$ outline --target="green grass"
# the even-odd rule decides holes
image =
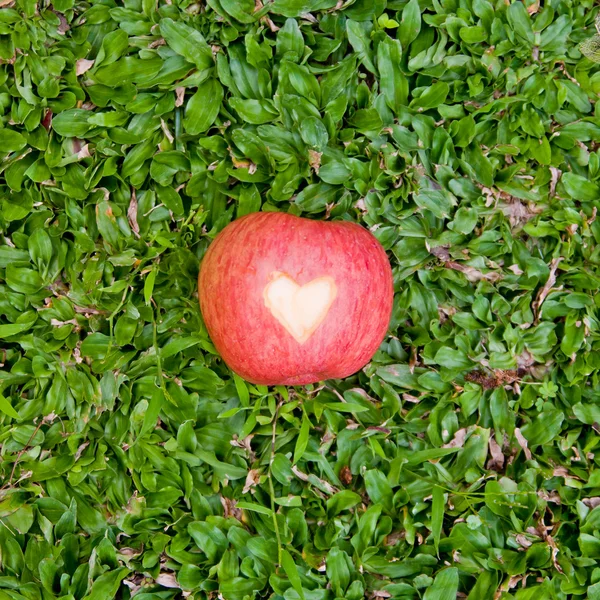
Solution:
[[[600,67],[581,54],[578,45],[593,36],[597,7],[592,0],[513,1],[465,0],[262,0],[43,2],[2,0],[0,12],[0,427],[0,600],[204,599],[343,600],[378,599],[600,599],[600,294],[600,102]],[[372,230],[387,250],[395,273],[395,305],[389,334],[369,366],[349,379],[296,389],[254,387],[232,375],[213,349],[199,314],[196,284],[199,262],[212,239],[232,219],[257,210],[287,211],[317,219],[351,219]]]

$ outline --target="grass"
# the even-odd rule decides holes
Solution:
[[[46,2],[1,0],[0,18],[0,600],[77,600],[211,598],[454,600],[600,598],[600,474],[598,454],[600,413],[600,218],[600,68],[591,60],[598,7],[592,0],[509,1],[405,0],[261,0]],[[196,284],[199,262],[214,236],[232,219],[258,210],[287,211],[312,218],[353,220],[372,230],[388,252],[395,276],[395,304],[389,334],[369,366],[346,380],[293,389],[251,386],[230,372],[213,349],[199,313]]]

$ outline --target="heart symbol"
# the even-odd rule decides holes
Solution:
[[[263,291],[265,305],[278,322],[288,331],[299,344],[304,344],[323,321],[337,295],[337,288],[333,279],[327,276],[317,278],[302,286],[298,285],[287,273],[276,271],[270,274],[270,280]]]

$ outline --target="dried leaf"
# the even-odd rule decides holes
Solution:
[[[524,453],[527,460],[532,460],[532,454],[528,447],[528,443],[522,434],[519,428],[515,428],[514,433],[515,433],[515,437],[517,441]]]
[[[538,321],[540,308],[547,296],[549,294],[556,282],[556,273],[558,266],[563,259],[563,257],[552,258],[549,268],[549,275],[547,280],[543,287],[539,290],[535,300],[532,304],[532,307],[535,317],[536,324]]]
[[[496,441],[492,435],[489,440],[489,448],[491,457],[486,466],[487,469],[490,469],[498,472],[502,472],[504,467],[504,455],[502,449]]]
[[[180,587],[179,583],[178,583],[174,574],[170,572],[161,572],[155,580],[157,584],[167,588],[175,589]]]
[[[503,274],[491,271],[487,273],[484,273],[473,267],[464,265],[454,261],[447,261],[444,267],[462,272],[470,281],[475,282],[482,280],[486,280],[491,282],[495,282],[501,279]]]
[[[462,448],[464,445],[468,431],[466,428],[461,428],[455,432],[453,439],[448,443],[443,445],[442,448]]]
[[[76,61],[76,75],[79,76],[85,73],[93,67],[95,61],[86,59],[80,59]]]
[[[130,201],[127,213],[128,220],[133,231],[137,238],[139,236],[139,225],[137,219],[138,204],[137,199],[135,188],[132,188]]]
[[[175,106],[178,107],[182,106],[184,102],[185,90],[187,89],[184,87],[177,87],[175,91],[176,91],[176,95]]]
[[[256,469],[250,469],[246,478],[244,487],[242,493],[247,493],[253,489],[259,482],[261,474],[261,471]]]

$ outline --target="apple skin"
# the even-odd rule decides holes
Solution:
[[[220,232],[208,249],[202,261],[199,276],[199,298],[202,315],[213,343],[228,366],[248,382],[266,385],[303,385],[329,379],[346,377],[360,370],[373,356],[385,336],[390,320],[393,301],[393,279],[390,264],[384,249],[370,232],[355,223],[317,221],[277,212],[249,214],[232,222]],[[268,309],[263,294],[274,272],[283,272],[302,286],[321,277],[332,277],[338,292],[324,319],[305,343],[299,343]]]

